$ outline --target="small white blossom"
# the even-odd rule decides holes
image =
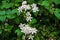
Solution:
[[[32,34],[36,33],[37,29],[36,31],[36,28],[32,28],[31,32]]]
[[[21,30],[21,32],[25,33],[26,34],[33,34],[37,32],[36,28],[33,28],[28,25],[22,24],[19,25],[19,26]]]
[[[30,12],[28,12],[27,11],[26,16],[31,16]]]
[[[23,1],[22,4],[23,5],[27,4],[27,1]]]
[[[34,36],[30,35],[29,34],[29,39],[33,40]]]
[[[22,9],[24,8],[20,7],[18,9],[19,12],[22,12]]]
[[[19,26],[20,28],[21,29],[26,25],[21,23],[20,24]]]
[[[38,5],[34,3],[30,6],[32,6],[32,11],[34,12],[39,11],[37,6]]]
[[[35,7],[38,5],[34,3],[31,5],[33,9]]]
[[[31,18],[30,16],[26,18],[27,22],[32,20],[32,16]]]
[[[23,5],[18,8],[19,12],[22,12],[23,10],[26,11],[31,9],[30,5],[27,4],[27,1],[23,1],[22,4]]]
[[[32,20],[32,18],[30,12],[27,12],[26,15],[27,17],[26,18],[27,22]]]
[[[31,9],[30,5],[26,5],[26,8],[24,9],[29,10]]]
[[[21,11],[24,10],[26,11],[31,9],[30,5],[23,5],[18,8],[19,12],[23,12]]]
[[[39,7],[35,7],[31,10],[34,12],[39,11],[38,8]]]

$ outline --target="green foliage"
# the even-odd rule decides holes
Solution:
[[[34,0],[27,0],[29,4],[30,4],[34,3]]]
[[[21,37],[22,33],[20,29],[16,29],[15,32],[15,34],[16,32],[19,37],[20,35]]]
[[[54,12],[54,14],[59,20],[60,18],[60,9],[58,9],[56,8]]]
[[[0,25],[0,35],[2,32],[1,26]]]
[[[4,15],[5,16],[0,16],[0,21],[4,22],[6,20],[6,16]]]
[[[60,1],[59,3],[60,0],[53,0],[54,3],[56,4],[60,4]]]
[[[12,32],[11,31],[13,27],[14,26],[9,25],[7,26],[5,26],[5,30],[8,32]]]
[[[53,39],[53,40],[56,40],[57,39],[57,40],[60,40],[60,37],[59,34],[60,34],[60,23],[59,22],[60,22],[60,7],[59,6],[60,6],[60,0],[27,0],[28,4],[30,4],[30,5],[34,3],[36,3],[39,9],[39,11],[38,12],[34,12],[35,13],[31,12],[31,14],[33,18],[32,19],[31,21],[28,22],[27,23],[25,18],[25,14],[27,14],[25,13],[24,15],[24,12],[20,12],[18,11],[18,7],[21,6],[22,3],[23,2],[23,0],[0,0],[0,40],[4,40],[4,38],[5,38],[5,40],[22,40],[21,38],[22,38],[23,33],[21,32],[20,28],[18,27],[20,23],[25,23],[25,24],[28,24],[31,25],[33,27],[37,28],[38,32],[34,37],[34,40],[50,40],[50,39],[52,40]],[[8,25],[5,25],[6,22]],[[29,12],[30,10],[28,10]],[[52,4],[54,4],[52,5]],[[6,35],[8,35],[6,36]],[[3,37],[5,37],[3,38]],[[14,39],[14,38],[16,38]],[[51,39],[51,38],[53,38]],[[55,39],[54,39],[55,38]]]
[[[34,17],[29,23],[31,24],[35,24],[37,21]]]
[[[35,17],[36,16],[38,15],[38,12],[35,12],[33,13]]]
[[[40,4],[44,6],[49,6],[49,2],[48,1],[44,1]]]

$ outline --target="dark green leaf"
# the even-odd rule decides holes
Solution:
[[[33,13],[35,17],[36,16],[38,15],[38,12],[35,12]]]
[[[60,18],[60,9],[58,9],[56,8],[54,12],[54,14],[59,20]]]
[[[0,29],[0,35],[2,33],[2,29]]]
[[[0,15],[5,15],[5,11],[0,11]]]
[[[4,15],[5,16],[0,16],[0,21],[4,22],[6,20],[6,16]]]
[[[12,30],[13,26],[9,25],[7,26],[5,26],[5,30],[9,32]]]
[[[10,14],[10,16],[8,13],[7,17],[8,19],[12,19],[15,18],[15,15]]]
[[[35,24],[37,21],[34,17],[29,23],[31,24]]]
[[[19,37],[20,35],[21,37],[22,33],[20,29],[16,29],[15,32],[15,34],[16,32]]]
[[[27,0],[29,4],[33,4],[34,2],[34,0]]]
[[[60,4],[60,0],[51,0],[56,4]]]

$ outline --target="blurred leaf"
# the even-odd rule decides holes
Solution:
[[[49,35],[53,37],[57,35],[57,32],[52,32],[53,33],[49,33],[51,34]]]
[[[0,15],[5,15],[5,11],[0,11]]]
[[[17,32],[17,36],[21,36],[22,34],[21,30],[20,29],[16,29],[15,32],[16,34]]]
[[[33,39],[36,40],[40,40],[40,37],[37,36]]]
[[[29,4],[33,4],[34,2],[34,0],[27,0],[27,1]]]
[[[42,1],[41,5],[46,6],[50,6],[49,2],[47,1]]]
[[[0,35],[2,33],[2,29],[0,29]]]
[[[6,16],[4,15],[5,16],[0,16],[0,21],[4,22],[6,20]]]
[[[34,18],[32,18],[32,20],[28,23],[33,24],[37,22],[38,21]]]
[[[18,12],[18,10],[17,9],[13,9],[12,12],[12,14],[14,14]]]
[[[56,4],[60,4],[60,0],[51,0]]]
[[[9,32],[11,32],[11,31],[13,27],[14,26],[9,25],[7,26],[5,26],[5,30]]]
[[[12,12],[12,14],[16,14],[15,13],[19,16],[20,14],[18,10],[17,9],[13,9]]]
[[[2,10],[4,8],[10,8],[11,7],[11,3],[5,2],[7,1],[2,1],[2,7],[1,5]]]
[[[54,12],[54,14],[59,20],[60,18],[60,9],[58,9],[56,8]]]
[[[24,0],[15,0],[15,2],[22,2]]]
[[[9,8],[7,11],[6,9],[6,14],[8,14],[8,16],[11,12],[11,10]]]
[[[18,18],[16,18],[14,19],[17,24],[19,24],[20,23],[20,19]]]
[[[38,15],[38,12],[35,12],[33,13],[35,17],[36,16]]]
[[[8,20],[9,19],[11,19],[15,18],[15,15],[9,14],[11,15],[7,15]]]

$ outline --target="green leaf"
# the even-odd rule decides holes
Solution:
[[[6,9],[6,14],[10,14],[11,12],[11,10],[9,8],[7,11]]]
[[[6,20],[6,16],[4,15],[5,16],[0,16],[0,21],[4,22]]]
[[[8,13],[7,17],[8,19],[12,19],[15,18],[15,15],[11,14],[9,15]]]
[[[20,23],[20,19],[18,18],[16,18],[14,19],[17,24],[19,24]]]
[[[0,35],[2,33],[2,29],[0,29]]]
[[[15,32],[15,34],[16,32],[18,36],[21,36],[23,34],[20,29],[16,29]]]
[[[24,0],[15,0],[15,2],[22,2]]]
[[[33,39],[35,40],[39,40],[41,39],[37,36]]]
[[[20,14],[17,9],[13,9],[12,12],[12,14],[16,14],[15,13],[19,16]]]
[[[10,8],[11,7],[11,3],[5,2],[7,1],[2,1],[2,7],[1,5],[2,10],[4,8]]]
[[[12,30],[13,26],[9,25],[7,26],[5,26],[5,30],[9,32]]]
[[[27,1],[29,4],[33,4],[34,2],[34,0],[27,0]]]
[[[44,6],[49,6],[50,5],[48,1],[44,1],[40,4]]]
[[[0,11],[0,15],[5,15],[5,11]]]
[[[38,15],[38,12],[35,12],[33,13],[35,17],[36,16]]]
[[[12,15],[13,14],[17,13],[17,9],[13,9],[12,11]]]
[[[56,8],[54,12],[54,14],[59,20],[60,18],[60,9],[58,9]]]
[[[60,0],[51,0],[56,4],[60,4]]]
[[[52,32],[51,34],[50,32],[50,36],[54,37],[55,36],[59,33],[55,32]]]
[[[31,24],[35,24],[37,21],[34,17],[29,23]]]

